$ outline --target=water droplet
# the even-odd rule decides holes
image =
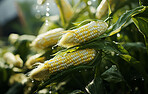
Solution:
[[[46,23],[44,24],[48,26],[50,24]]]
[[[115,54],[115,52],[111,52],[111,55],[114,56]]]
[[[46,5],[49,5],[49,3],[46,3]]]
[[[46,11],[49,11],[51,9],[47,8],[46,7]]]
[[[97,0],[92,0],[94,2]]]
[[[30,81],[33,83],[34,81],[35,80]]]
[[[51,15],[47,12],[46,15],[47,16]]]
[[[118,44],[118,42],[113,41],[113,43]]]
[[[118,56],[119,56],[119,54],[115,54]]]
[[[136,91],[140,88],[137,87],[135,87],[135,91]]]
[[[105,69],[108,69],[108,66],[105,66]]]
[[[93,3],[90,1],[88,1],[87,4],[90,5]]]
[[[87,71],[87,69],[84,70]]]
[[[120,35],[121,34],[117,33],[117,37],[120,37]]]
[[[80,70],[79,72],[81,72]]]
[[[48,20],[45,20],[46,23],[48,23]]]
[[[144,81],[144,78],[142,76],[142,81]]]
[[[49,94],[53,93],[51,92],[53,91],[49,91]]]
[[[137,80],[135,77],[134,80]]]

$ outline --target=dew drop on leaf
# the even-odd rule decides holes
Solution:
[[[108,66],[105,66],[105,69],[108,69]]]
[[[47,11],[51,10],[47,7],[46,10]]]
[[[138,80],[136,78],[133,80]]]
[[[87,4],[90,5],[93,3],[90,1],[88,1]]]
[[[135,91],[139,90],[138,89],[138,87],[135,87]]]
[[[44,24],[47,25],[48,25],[48,23]]]
[[[46,3],[46,5],[49,5],[49,3]]]
[[[120,37],[120,35],[121,34],[117,33],[117,37]]]
[[[46,13],[46,16],[49,16],[49,13]]]
[[[35,80],[30,81],[33,83],[34,81]]]
[[[119,56],[119,54],[115,54],[118,56]]]
[[[53,93],[51,92],[53,91],[49,91],[49,94]]]
[[[142,76],[142,81],[144,81],[144,78]]]

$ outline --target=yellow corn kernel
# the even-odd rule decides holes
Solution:
[[[71,66],[75,66],[80,64],[84,64],[88,63],[95,58],[96,52],[94,49],[85,49],[83,50],[78,50],[74,52],[68,53],[66,55],[64,54],[60,55],[62,54],[56,56],[53,58],[44,62],[44,64],[39,65],[37,68],[31,71],[29,76],[30,76],[31,79],[39,80],[43,80],[48,78],[50,75],[51,74],[55,72],[57,72],[61,70],[66,69]]]
[[[25,64],[28,69],[31,69],[33,64],[34,64],[38,62],[43,63],[45,61],[45,57],[39,57],[43,54],[35,54],[37,55],[30,56],[27,60]]]
[[[23,62],[19,55],[16,55],[12,54],[14,53],[8,52],[4,54],[4,57],[3,57],[6,62],[7,63],[13,66],[18,67],[22,67],[23,66]]]
[[[81,27],[70,31],[66,31],[66,35],[65,33],[60,40],[57,45],[68,48],[71,47],[72,47],[79,44],[90,40],[99,36],[104,33],[107,29],[108,26],[106,22],[100,21],[93,21]]]
[[[31,46],[33,46],[37,48],[42,49],[46,48],[50,46],[52,46],[56,44],[58,42],[59,38],[62,34],[63,29],[61,28],[56,28],[58,29],[54,29],[42,34],[38,35],[36,39],[32,42]]]

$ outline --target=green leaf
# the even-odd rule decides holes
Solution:
[[[92,69],[93,67],[94,66],[86,65],[81,65],[79,66],[75,67],[77,66],[73,66],[65,70],[61,71],[60,70],[60,74],[59,72],[55,73],[50,76],[50,79],[49,79],[43,83],[40,84],[38,88],[34,93],[36,93],[40,90],[44,88],[48,85],[57,80],[58,79],[59,79],[63,76],[65,76],[72,73],[74,71],[82,69]]]
[[[117,53],[115,54],[118,55],[123,59],[126,61],[132,66],[140,73],[142,74],[144,78],[148,80],[148,76],[142,64],[129,54],[127,50],[120,44],[116,42],[112,42],[104,40],[95,40],[97,41],[91,42],[90,43],[80,46],[80,48],[92,48],[100,50],[99,49],[106,51],[113,52]]]
[[[79,22],[77,22],[71,23],[77,26],[79,26],[85,23],[96,20],[94,19],[86,19],[86,20]]]
[[[123,53],[124,54],[128,53],[125,49],[116,42],[113,41],[113,42],[108,41],[104,40],[96,40],[96,41],[88,43],[87,43],[80,45],[80,49],[83,48],[93,48],[99,50],[104,50],[112,52],[115,52],[119,54]]]
[[[35,36],[29,35],[22,35],[22,37],[21,35],[17,41],[16,41],[14,45],[16,49],[15,48],[14,54],[19,54],[22,60],[25,61],[26,61],[27,57],[26,57],[31,51],[30,47],[30,43],[35,39]]]
[[[128,49],[132,48],[130,49],[137,49],[135,50],[141,49],[145,50],[146,48],[144,44],[145,43],[139,42],[129,42],[122,45]]]
[[[23,92],[23,88],[24,86],[20,83],[16,83],[10,88],[9,89],[5,94],[21,94],[19,93]]]
[[[145,8],[142,6],[140,7],[138,7],[132,10],[130,10],[126,12],[122,15],[120,17],[114,25],[111,25],[105,33],[98,38],[101,38],[108,37],[113,35],[119,32],[120,32],[123,27],[127,26],[126,23],[127,25],[130,21],[132,15],[136,13],[137,13],[143,9]]]
[[[88,93],[91,94],[105,94],[105,89],[103,85],[103,80],[98,76],[93,80],[91,80],[93,81],[89,83],[87,87],[86,85],[86,88],[85,88]]]
[[[110,16],[112,12],[111,9],[111,7],[109,3],[109,0],[107,0],[108,6],[108,16]]]
[[[103,73],[101,75],[102,79],[103,79],[108,82],[112,83],[116,83],[124,81],[123,80],[123,78],[121,74],[117,68],[116,65],[112,65],[112,67],[107,70]]]
[[[121,31],[121,27],[123,26],[120,26],[120,27],[110,33],[109,36],[111,36]]]
[[[132,15],[132,19],[134,23],[137,27],[139,31],[143,34],[145,41],[145,43],[148,50],[148,31],[147,33],[148,27],[148,15],[147,17],[148,13],[148,7],[147,6],[143,6],[145,7],[140,11]],[[148,52],[148,51],[147,50],[147,52]]]
[[[80,90],[75,90],[72,92],[68,94],[84,94],[84,92]]]
[[[143,77],[147,80],[148,80],[148,74],[147,74],[145,69],[144,68],[144,67],[141,63],[131,56],[127,54],[126,55],[122,54],[120,54],[120,57],[126,61],[135,68],[138,72],[142,74]]]

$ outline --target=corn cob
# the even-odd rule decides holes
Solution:
[[[47,46],[52,46],[56,44],[58,42],[59,38],[62,34],[63,29],[61,28],[56,28],[58,29],[54,29],[42,34],[38,35],[36,39],[32,42],[31,46],[33,46],[37,48],[42,49],[49,47]]]
[[[108,10],[108,4],[107,0],[102,0],[97,8],[96,13],[96,18],[100,19],[107,14]],[[113,10],[116,4],[116,2],[121,2],[121,0],[112,0],[108,0],[112,10]],[[123,1],[125,0],[122,0]]]
[[[45,57],[41,57],[42,54],[35,54],[37,55],[30,56],[27,60],[25,64],[28,69],[31,69],[33,64],[35,64],[37,62],[43,63],[45,61]]]
[[[14,53],[8,52],[6,53],[5,53],[3,57],[6,62],[7,63],[13,66],[18,67],[22,67],[23,66],[23,62],[19,55],[18,54],[16,55],[12,54]]]
[[[85,64],[89,62],[94,59],[96,52],[94,49],[86,49],[82,50],[78,50],[74,52],[68,53],[65,55],[58,55],[51,59],[44,62],[44,64],[39,65],[36,69],[32,70],[29,76],[30,76],[30,78],[37,80],[42,80],[47,79],[50,75],[51,74],[56,72],[67,68],[71,66],[76,66],[80,64]]]
[[[19,36],[18,34],[10,34],[8,39],[11,44],[13,44],[18,40]]]
[[[60,13],[61,16],[59,16],[64,18],[60,18],[62,19],[60,20],[65,19],[66,22],[68,22],[71,18],[73,16],[74,12],[70,4],[67,0],[55,0],[56,3],[59,9]],[[62,15],[62,13],[63,13],[63,14]]]
[[[17,73],[12,75],[11,75],[9,79],[9,84],[12,85],[17,82],[20,83],[25,84],[23,83],[27,82],[27,78],[25,74],[21,73]]]
[[[108,26],[107,23],[106,23],[102,21],[93,21],[77,29],[72,30],[70,31],[66,31],[66,35],[65,33],[60,40],[57,45],[68,48],[79,44],[90,40],[97,37],[105,32]]]

